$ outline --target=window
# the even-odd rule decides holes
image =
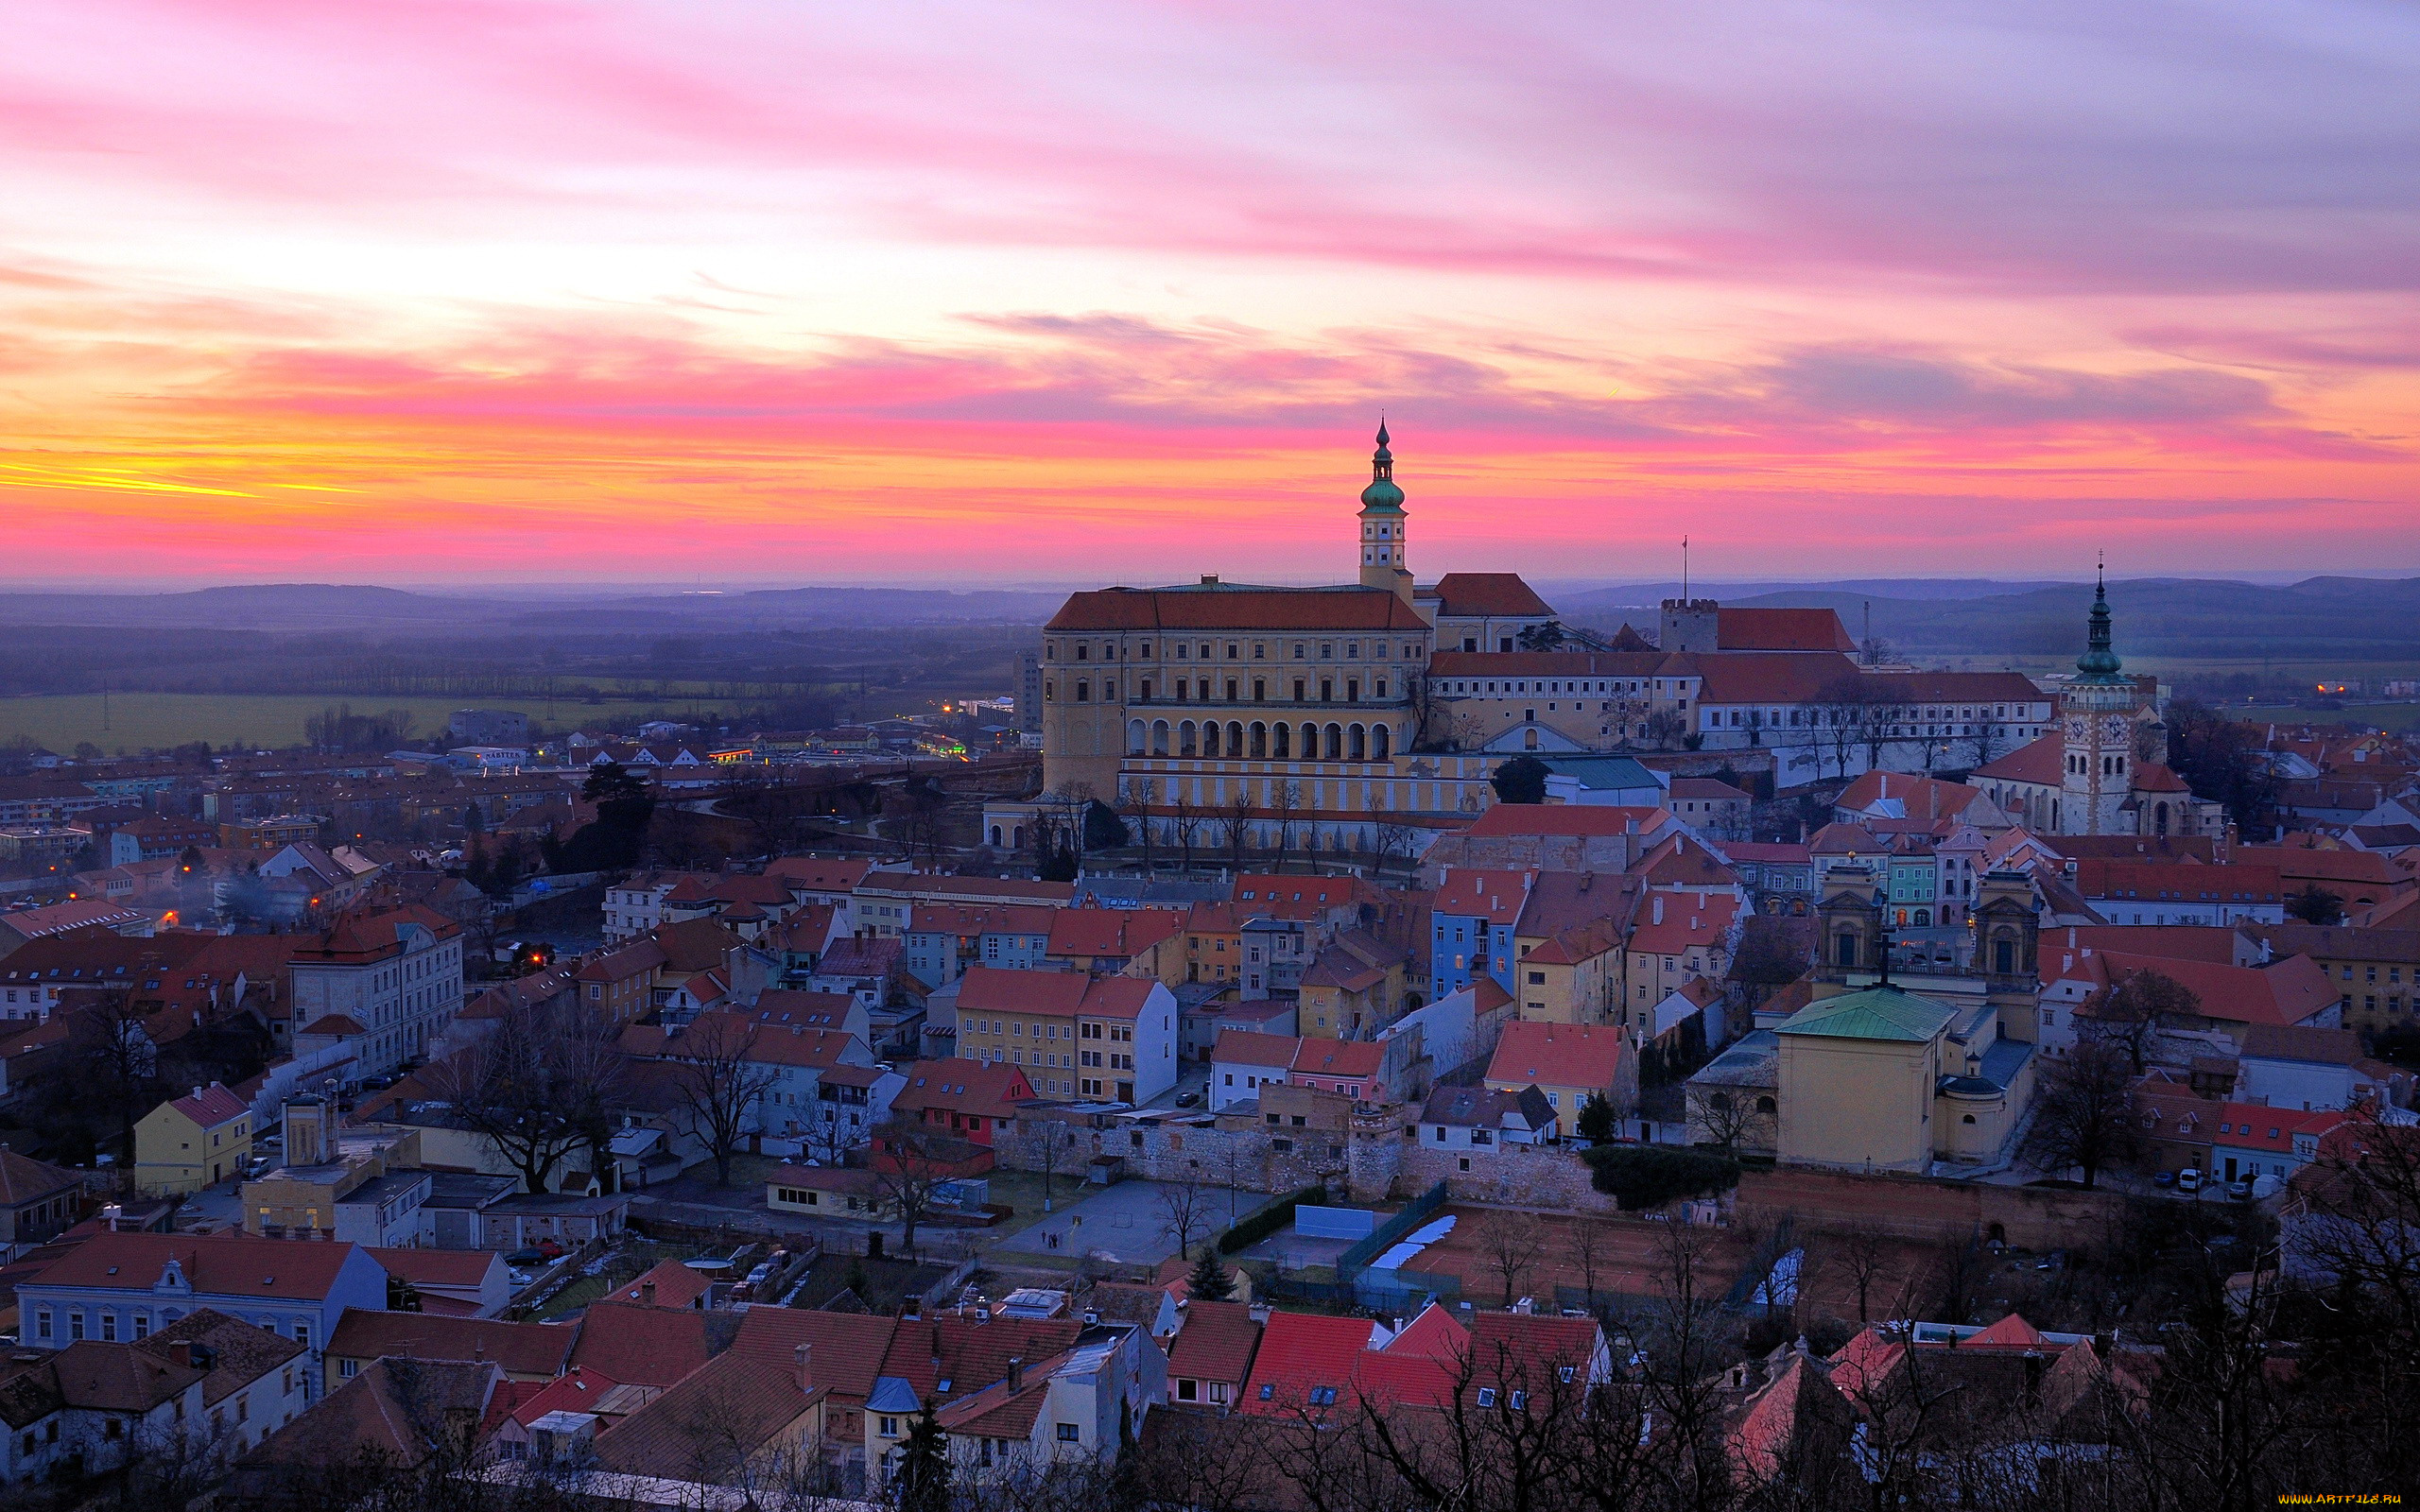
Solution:
[[[1078,1442],[1080,1437],[1078,1424],[1071,1422],[1061,1422],[1056,1424],[1056,1441],[1069,1443]]]
[[[1498,1394],[1496,1388],[1482,1386],[1478,1390],[1478,1404],[1483,1408],[1492,1408],[1497,1405]]]
[[[1313,1386],[1309,1393],[1309,1400],[1312,1405],[1325,1406],[1335,1404],[1338,1399],[1338,1388],[1331,1385]]]
[[[1527,1394],[1525,1390],[1515,1389],[1510,1393],[1510,1405],[1512,1410],[1519,1411],[1526,1408]]]
[[[900,1419],[896,1417],[881,1417],[878,1421],[878,1429],[880,1436],[890,1438],[898,1437],[900,1433]]]
[[[1258,1399],[1265,1401],[1273,1400],[1274,1387],[1272,1383],[1264,1383],[1258,1390]]]

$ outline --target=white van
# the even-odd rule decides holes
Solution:
[[[2185,1167],[2178,1172],[2176,1185],[2180,1192],[2187,1194],[2198,1194],[2203,1184],[2204,1175],[2198,1168]]]

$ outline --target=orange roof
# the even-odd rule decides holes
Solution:
[[[203,1128],[213,1127],[247,1115],[250,1110],[248,1104],[215,1081],[207,1088],[196,1088],[189,1096],[174,1099],[170,1106]]]
[[[891,1105],[899,1111],[911,1112],[930,1108],[996,1118],[1013,1117],[1020,1102],[1033,1099],[1032,1089],[1019,1067],[1006,1063],[985,1063],[964,1058],[951,1058],[916,1062],[905,1071],[906,1084]]]
[[[1737,912],[1737,900],[1726,896],[1707,896],[1701,904],[1685,894],[1657,895],[1666,899],[1663,922],[1653,922],[1651,912],[1635,927],[1630,947],[1633,951],[1654,954],[1678,954],[1694,948],[1703,948],[1718,942],[1729,928]]]
[[[1439,616],[1538,618],[1550,617],[1554,611],[1516,573],[1445,573],[1429,591],[1439,599]]]
[[[1123,587],[1074,593],[1046,626],[1046,631],[1265,631],[1375,630],[1426,632],[1431,627],[1392,591],[1357,587],[1295,589],[1207,585],[1196,588],[1135,589]]]
[[[2060,786],[2064,780],[2063,760],[2065,753],[2064,736],[2055,732],[2041,737],[1976,769],[1971,775],[1974,779],[2009,781],[2047,786]]]
[[[873,862],[860,858],[832,858],[810,856],[784,856],[768,864],[763,874],[802,891],[853,892],[873,869]]]
[[[1504,1082],[1515,1088],[1528,1085],[1610,1090],[1616,1084],[1624,1047],[1622,1031],[1616,1026],[1566,1024],[1517,1021],[1504,1024],[1484,1078],[1490,1082]]]
[[[999,1012],[1057,1017],[1137,1018],[1157,983],[1151,980],[1125,977],[1093,978],[1072,971],[1010,970],[977,966],[968,968],[961,979],[959,999],[959,1013]]]
[[[1699,702],[1703,705],[1744,704],[1802,704],[1830,699],[1842,685],[1860,679],[1854,662],[1835,653],[1723,652],[1718,655],[1683,655],[1670,658],[1662,672],[1699,678]]]
[[[323,1300],[356,1247],[349,1243],[301,1244],[239,1235],[196,1236],[103,1230],[83,1241],[43,1271],[38,1284],[149,1293],[173,1260],[197,1294],[250,1296]]]
[[[1182,932],[1185,916],[1171,909],[1074,908],[1050,911],[1046,954],[1128,957]]]
[[[675,1260],[666,1260],[609,1295],[612,1299],[633,1304],[683,1308],[692,1306],[711,1286],[711,1277],[705,1272]],[[648,1290],[651,1282],[653,1290],[651,1297]]]
[[[1289,1071],[1294,1074],[1328,1077],[1366,1078],[1377,1075],[1382,1062],[1385,1046],[1376,1041],[1351,1041],[1318,1039],[1301,1039]]]
[[[2324,970],[2308,957],[2296,956],[2263,967],[2241,967],[2169,957],[2152,957],[2101,951],[2081,966],[2112,987],[2141,971],[2154,971],[2181,984],[2198,999],[2201,1017],[2247,1023],[2295,1024],[2305,1022],[2338,1003],[2338,992]]]
[[[1240,1030],[1228,1029],[1220,1031],[1210,1058],[1214,1063],[1266,1066],[1283,1070],[1291,1067],[1301,1043],[1299,1038]]]
[[[1836,610],[1828,609],[1727,607],[1718,610],[1718,644],[1722,651],[1824,651],[1853,653],[1857,648]]]
[[[1511,925],[1517,921],[1536,873],[1525,870],[1454,868],[1444,872],[1431,901],[1431,914],[1482,918],[1492,923]]]
[[[669,1387],[706,1362],[705,1315],[690,1308],[646,1307],[603,1299],[586,1309],[568,1362],[575,1366],[601,1371],[618,1382]]]
[[[1960,816],[1985,795],[1975,787],[1913,775],[1876,770],[1860,775],[1833,803],[1835,810],[1859,814],[1885,800],[1897,799],[1906,817],[1930,820]]]

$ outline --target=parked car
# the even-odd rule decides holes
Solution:
[[[509,1271],[509,1280],[512,1287],[516,1290],[527,1288],[534,1282],[535,1275],[530,1271],[515,1269]]]
[[[503,1258],[509,1267],[517,1268],[532,1267],[543,1265],[548,1258],[538,1248],[527,1248],[508,1253]]]
[[[1178,1095],[1175,1099],[1175,1105],[1179,1107],[1187,1108],[1194,1106],[1201,1100],[1198,1092],[1186,1091]]]
[[[2251,1200],[2253,1194],[2253,1182],[2248,1179],[2239,1179],[2227,1185],[2226,1190],[2229,1196],[2240,1200]]]
[[[2175,1183],[2178,1190],[2187,1194],[2198,1194],[2203,1184],[2203,1174],[2196,1168],[2187,1167],[2181,1170],[2176,1175]]]

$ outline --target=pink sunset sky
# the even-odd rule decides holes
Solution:
[[[2124,575],[2419,570],[2420,11],[2379,3],[1427,3],[584,4],[510,0],[33,0],[11,8],[0,58],[0,577],[18,585],[294,580],[1075,581],[1346,577],[1373,422],[1388,414],[1411,512],[1413,565],[1636,578],[1668,575],[1683,533],[1713,576],[2075,576],[2103,548]]]

